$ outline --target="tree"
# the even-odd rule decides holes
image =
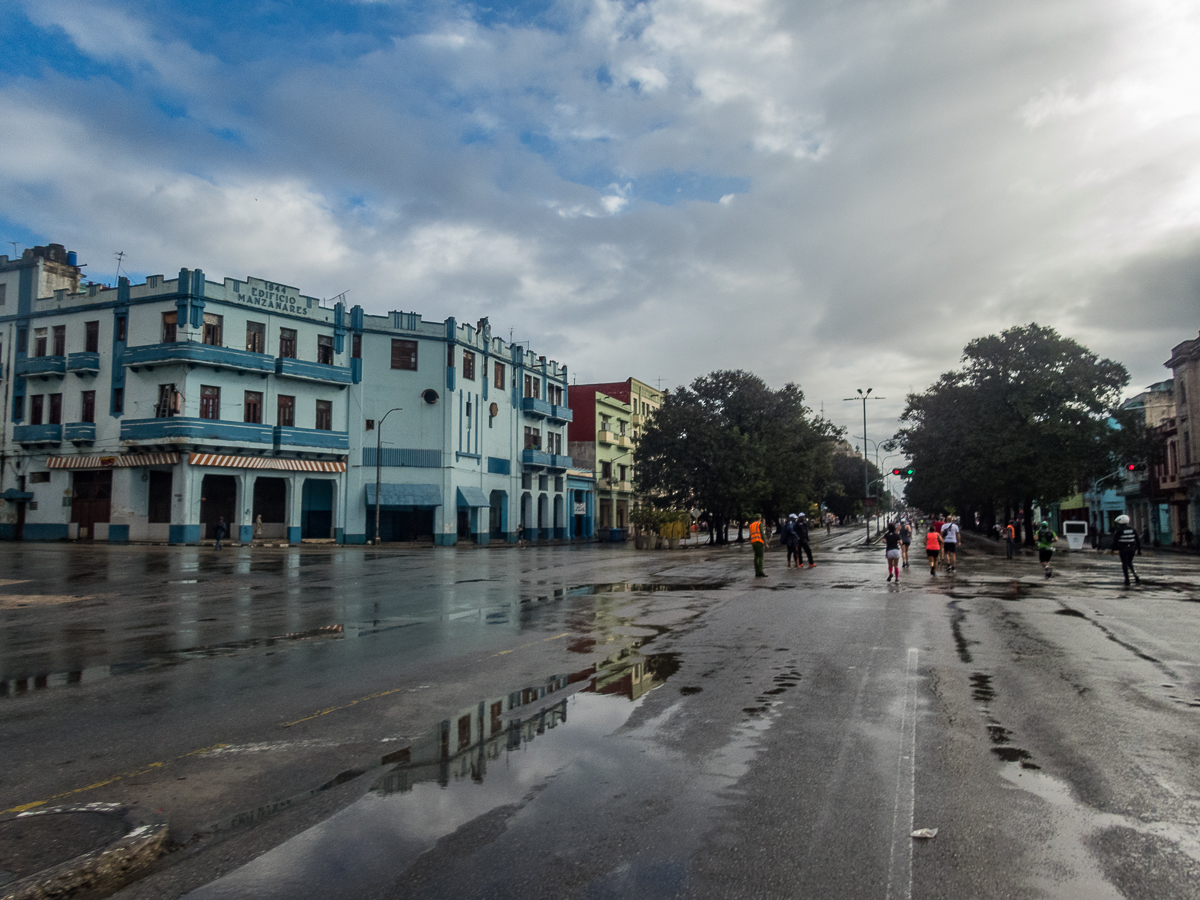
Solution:
[[[961,511],[980,511],[988,526],[997,506],[1024,510],[1026,523],[1032,523],[1032,502],[1051,502],[1076,491],[1118,467],[1132,436],[1113,426],[1121,392],[1130,378],[1122,364],[1101,357],[1052,329],[1032,323],[972,341],[964,348],[962,369],[945,374],[923,394],[910,395],[895,442],[908,454],[916,471],[908,489],[908,502],[931,510],[953,505]],[[1033,541],[1027,527],[1026,542]]]
[[[724,542],[724,525],[761,512],[770,519],[807,506],[819,494],[830,472],[831,441],[841,432],[805,407],[800,387],[789,383],[776,392],[755,375],[743,371],[718,371],[696,379],[691,386],[670,391],[641,434],[634,460],[638,490],[651,495],[660,506],[696,507],[708,513],[720,542]]]
[[[834,452],[832,460],[831,475],[824,492],[823,499],[826,509],[843,521],[852,516],[860,515],[864,512],[863,503],[863,462],[861,457],[844,452]],[[881,480],[881,474],[874,464],[867,462],[868,480],[874,485]],[[876,487],[872,492],[877,495],[881,492]]]

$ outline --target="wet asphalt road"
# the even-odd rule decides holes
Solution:
[[[1048,582],[1031,556],[1009,563],[972,542],[956,576],[931,578],[915,559],[900,586],[886,584],[882,550],[857,548],[858,533],[837,533],[816,543],[817,569],[787,571],[778,552],[768,553],[769,579],[753,580],[748,549],[643,552],[602,546],[516,550],[237,549],[0,545],[1,809],[99,800],[124,802],[169,821],[176,848],[120,897],[474,897],[1168,898],[1200,896],[1200,564],[1195,557],[1144,555],[1142,585],[1124,591],[1114,557],[1070,554]],[[913,840],[913,828],[938,828],[934,840]]]

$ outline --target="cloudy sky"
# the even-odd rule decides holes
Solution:
[[[1164,377],[1169,348],[1200,329],[1200,4],[1183,0],[646,0],[538,0],[482,3],[241,0],[0,0],[0,239],[24,245],[57,241],[79,251],[91,279],[112,281],[117,249],[134,277],[200,266],[211,279],[258,275],[321,297],[343,292],[370,311],[415,310],[429,318],[490,316],[493,328],[569,365],[578,381],[636,377],[670,386],[717,368],[749,368],[776,385],[792,379],[838,423],[860,423],[860,408],[841,399],[868,385],[887,398],[870,412],[885,433],[908,392],[955,365],[968,339],[1036,319],[1128,365],[1135,389]]]

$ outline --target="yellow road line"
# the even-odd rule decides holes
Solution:
[[[324,709],[306,717],[282,724],[281,727],[287,728],[293,725],[312,720],[343,709],[349,708],[363,702],[396,693],[406,689],[402,688],[396,688],[368,695],[351,701],[345,704]]]
[[[138,769],[122,773],[86,786],[66,791],[53,795],[46,800],[39,800],[0,810],[0,814],[12,812],[22,812],[45,805],[49,802],[93,790],[123,780],[137,776],[168,765],[170,761],[157,761]],[[228,744],[221,743],[187,752],[176,757],[174,761],[182,760],[190,756],[199,755],[230,746]]]

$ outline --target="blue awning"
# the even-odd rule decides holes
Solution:
[[[23,492],[19,491],[14,488],[9,488],[0,495],[1,499],[11,502],[23,502],[32,501],[34,496],[32,492]]]
[[[479,487],[459,487],[457,491],[459,507],[480,508],[490,508],[490,502]]]
[[[419,484],[385,484],[380,485],[381,507],[414,507],[429,508],[442,506],[441,488],[437,485]],[[376,485],[372,482],[366,485],[367,506],[375,506]]]

